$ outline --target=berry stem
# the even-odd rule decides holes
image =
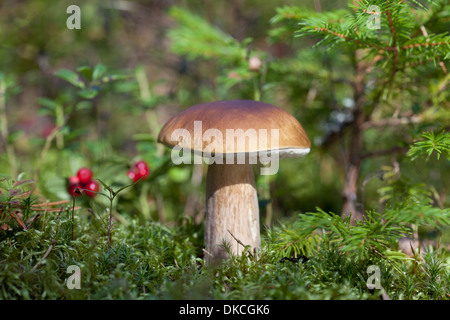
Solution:
[[[109,219],[108,236],[108,255],[110,251],[110,245],[111,233],[112,217],[113,203],[113,199],[114,199],[112,195],[111,194],[110,201],[110,215]]]
[[[72,215],[72,242],[74,239],[74,216],[75,200],[75,196],[71,197],[73,198]]]

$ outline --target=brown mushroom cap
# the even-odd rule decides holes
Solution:
[[[224,154],[235,153],[251,153],[265,151],[277,152],[281,158],[300,156],[308,153],[311,145],[310,141],[300,123],[288,112],[271,104],[250,100],[231,100],[206,103],[195,105],[173,116],[163,127],[158,136],[158,141],[172,148],[176,146],[200,153],[214,141],[203,141],[203,136],[207,130],[214,129],[219,130],[224,139],[220,143],[222,151],[216,149],[215,152]],[[248,143],[241,144],[235,142],[227,145],[226,132],[230,130],[241,130],[245,133],[259,132],[261,130],[266,130],[267,138],[265,147]],[[271,129],[278,129],[278,146],[271,146]],[[201,136],[195,136],[194,121],[201,121]],[[172,135],[176,129],[184,129],[184,135]]]

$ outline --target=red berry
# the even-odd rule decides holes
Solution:
[[[149,175],[150,171],[146,162],[144,161],[139,161],[134,164],[134,166],[128,171],[127,175],[133,182],[137,182],[138,180],[142,180],[146,179]]]
[[[68,178],[69,184],[70,185],[74,185],[80,183],[80,178],[79,180],[78,176],[72,176]]]
[[[140,170],[144,169],[148,169],[148,166],[146,162],[144,161],[138,161],[137,163],[136,161],[135,167]]]
[[[146,168],[142,168],[144,169],[139,169],[138,174],[143,177],[145,177],[143,176],[147,177],[149,173],[149,170]]]
[[[68,188],[68,190],[69,194],[73,197],[77,197],[81,195],[82,195],[82,186],[79,184],[70,184]]]
[[[98,194],[94,193],[99,191],[99,184],[95,181],[93,180],[91,181],[85,185],[85,189],[88,189],[86,190],[85,191],[86,195],[92,198],[96,196]],[[95,192],[90,192],[93,191]]]
[[[77,173],[77,177],[78,177],[81,183],[89,183],[91,180],[93,175],[91,170],[87,168],[80,168]]]
[[[139,177],[138,179],[142,178],[142,180],[146,179],[149,176],[150,170],[148,167],[147,163],[144,161],[138,161],[135,165],[136,170],[137,168],[137,173]]]
[[[134,169],[130,169],[127,173],[127,176],[134,182],[136,182],[139,178],[137,173]]]

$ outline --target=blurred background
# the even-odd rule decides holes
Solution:
[[[339,214],[343,205],[342,193],[346,171],[346,144],[351,135],[340,130],[351,120],[350,110],[355,103],[350,82],[354,75],[351,62],[342,50],[330,50],[316,45],[318,38],[296,36],[283,9],[293,5],[299,8],[298,14],[347,8],[347,1],[269,0],[206,0],[90,1],[0,0],[0,72],[1,90],[5,94],[0,102],[2,126],[0,172],[3,176],[21,180],[36,179],[34,195],[42,201],[68,199],[67,178],[84,166],[91,168],[95,176],[115,187],[130,183],[126,173],[135,161],[146,160],[151,170],[150,178],[121,194],[117,210],[125,215],[171,223],[188,216],[199,224],[204,216],[205,166],[175,166],[170,163],[170,150],[156,143],[157,133],[170,116],[195,104],[223,99],[257,99],[277,105],[293,114],[304,127],[312,143],[311,153],[303,158],[281,160],[279,172],[273,176],[256,176],[263,224],[268,226],[280,219],[289,218],[300,212],[313,211],[316,207]],[[438,205],[448,207],[449,171],[448,162],[435,159],[410,161],[403,151],[418,134],[433,126],[420,124],[370,129],[364,133],[362,150],[367,152],[398,147],[402,151],[364,158],[358,180],[358,206],[366,210],[382,210],[388,200],[393,201],[409,192],[430,194]],[[420,92],[425,84],[418,81],[416,87],[411,87],[380,110],[380,116],[394,112],[396,101],[404,101],[408,110],[420,109]],[[68,30],[66,23],[71,14],[65,11],[72,4],[81,8],[81,29]],[[431,77],[440,69],[426,65],[415,74]],[[88,201],[90,206],[105,206],[102,197],[79,200]],[[435,31],[449,26],[448,17]],[[262,64],[248,64],[253,56]]]

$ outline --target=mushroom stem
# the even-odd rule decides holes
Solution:
[[[206,254],[205,259],[206,264],[216,263],[228,257],[222,241],[228,242],[232,254],[241,255],[244,249],[242,244],[251,246],[251,250],[260,246],[260,236],[259,213],[257,195],[253,170],[251,164],[209,164],[206,180],[206,206],[205,229],[205,246],[210,255]],[[233,238],[233,236],[242,243],[241,244]]]

